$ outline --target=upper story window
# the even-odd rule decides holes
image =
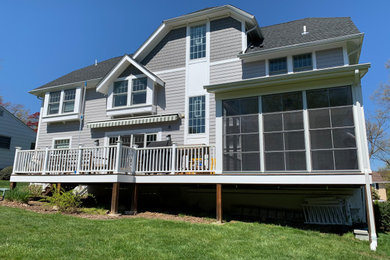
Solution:
[[[287,73],[287,58],[285,57],[282,58],[272,59],[269,60],[269,74],[272,75],[282,74]]]
[[[4,136],[0,136],[0,148],[6,149],[10,149],[11,139],[11,137]]]
[[[61,91],[58,91],[54,92],[50,92],[49,96],[48,113],[49,114],[57,114],[59,113],[59,109],[61,96]]]
[[[74,112],[75,104],[76,90],[74,89],[69,89],[71,90],[65,90],[64,93],[63,112],[65,113],[72,112]]]
[[[131,104],[133,105],[140,104],[144,104],[146,103],[147,87],[147,78],[145,77],[143,78],[137,78],[132,80],[132,99]]]
[[[202,25],[198,26],[195,26],[190,28],[190,60],[194,59],[203,58],[206,56],[206,25]]]
[[[312,54],[310,53],[305,54],[297,55],[293,56],[293,71],[295,72],[311,70],[313,69],[312,58]]]
[[[307,91],[307,99],[309,118],[310,137],[312,164],[313,170],[335,170],[358,169],[357,151],[356,142],[352,103],[352,95],[350,85],[344,87],[340,87]]]
[[[188,131],[190,134],[194,134],[205,133],[205,96],[197,96],[195,97],[190,97],[189,100],[189,122],[188,127],[189,125]]]
[[[128,86],[128,82],[127,80],[124,80],[120,81],[114,82],[113,93],[113,107],[126,106],[127,104]]]

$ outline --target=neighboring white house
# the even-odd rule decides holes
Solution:
[[[2,106],[0,106],[0,169],[13,165],[15,151],[15,147],[20,147],[23,149],[34,149],[35,147],[36,134],[33,129],[29,127],[19,119]]]

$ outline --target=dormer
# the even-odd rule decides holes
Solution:
[[[96,87],[96,91],[107,95],[107,107],[106,112],[107,116],[114,117],[129,115],[154,114],[156,113],[156,102],[155,97],[159,87],[164,87],[165,83],[158,77],[143,66],[138,63],[128,55],[125,55],[111,71],[100,82]]]

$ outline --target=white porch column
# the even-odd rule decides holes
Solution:
[[[49,160],[49,149],[47,146],[45,149],[45,155],[44,162],[43,166],[42,175],[46,175],[47,171],[48,164]]]
[[[216,99],[216,127],[215,132],[216,144],[215,142],[216,148],[216,169],[215,173],[218,174],[222,174],[223,168],[223,119],[222,114],[223,116],[222,110],[223,112],[222,104],[222,100],[218,99]]]
[[[117,145],[116,149],[117,147],[116,156],[116,160],[114,173],[119,173],[120,171],[121,161],[122,157],[121,159],[122,152],[121,154],[122,146],[122,142],[120,139],[117,141]]]
[[[82,147],[83,146],[79,145],[78,155],[77,166],[76,174],[80,174],[81,167],[82,157],[83,149],[82,151]]]
[[[176,168],[176,150],[177,148],[175,143],[172,144],[171,163],[171,174],[175,174]]]
[[[366,208],[367,214],[367,223],[369,232],[370,240],[370,248],[372,251],[376,251],[377,243],[377,238],[376,231],[374,214],[373,203],[371,193],[371,185],[370,176],[366,170],[365,173],[365,177],[366,181],[365,186]]]

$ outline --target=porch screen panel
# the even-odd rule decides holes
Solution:
[[[224,142],[224,150],[223,169],[226,171],[260,171],[259,133],[258,114],[258,97],[250,97],[252,98],[247,98],[227,100],[223,102],[224,126],[223,134]]]
[[[309,119],[310,135],[312,162],[313,170],[345,170],[358,169],[357,153],[355,133],[355,128],[353,118],[352,95],[350,86],[345,86],[341,87],[313,90],[307,91],[307,96]]]
[[[263,126],[265,165],[265,171],[283,171],[306,170],[305,143],[304,134],[302,92],[293,92],[291,93],[278,94],[262,96]]]

